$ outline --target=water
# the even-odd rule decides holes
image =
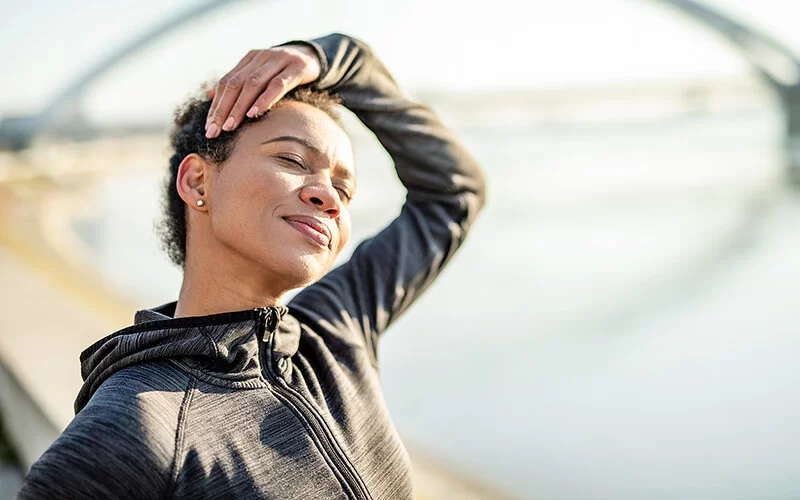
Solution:
[[[750,109],[712,115],[688,115],[667,120],[605,125],[514,125],[474,121],[453,124],[488,172],[490,201],[466,244],[437,283],[388,333],[380,349],[384,390],[396,424],[406,439],[464,471],[522,498],[790,498],[800,496],[797,484],[800,400],[794,392],[800,373],[790,358],[800,342],[796,329],[769,320],[793,310],[785,281],[798,267],[779,268],[779,237],[796,229],[800,211],[781,204],[780,122],[774,110]],[[159,252],[151,229],[157,206],[160,171],[136,171],[97,183],[88,196],[100,210],[78,225],[102,273],[144,307],[175,299],[180,278]],[[354,131],[360,189],[353,207],[354,241],[376,232],[399,210],[403,197],[387,158],[362,131]]]

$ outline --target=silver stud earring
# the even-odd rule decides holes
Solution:
[[[203,207],[205,204],[204,200],[200,199],[199,198],[196,202],[197,206],[199,207]]]

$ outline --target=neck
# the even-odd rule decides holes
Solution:
[[[185,276],[180,291],[174,317],[200,316],[251,309],[259,307],[276,306],[281,303],[280,296],[254,295],[233,287],[228,286],[228,283],[211,280],[206,280],[191,278]]]
[[[179,295],[174,317],[199,316],[279,305],[285,292],[271,290],[267,284],[272,280],[258,272],[253,270],[252,266],[245,263],[235,263],[235,259],[201,259],[187,254],[183,280]]]

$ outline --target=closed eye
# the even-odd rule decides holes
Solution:
[[[307,170],[307,168],[304,164],[300,158],[291,156],[278,156],[278,158],[295,166],[304,170]]]
[[[351,194],[347,189],[340,187],[335,187],[335,188],[340,195],[340,198],[344,201],[349,203],[352,199],[352,195]]]

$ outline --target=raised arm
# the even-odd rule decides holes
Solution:
[[[322,61],[321,76],[312,86],[339,94],[344,103],[375,135],[394,160],[397,175],[408,191],[406,201],[399,216],[379,234],[359,245],[348,262],[331,272],[318,283],[306,288],[289,305],[307,320],[332,330],[334,334],[346,337],[346,330],[359,330],[374,356],[379,335],[430,285],[461,244],[484,202],[485,186],[482,171],[470,155],[428,107],[410,100],[399,88],[385,67],[363,42],[341,34],[333,34],[310,42]]]
[[[367,45],[356,39],[340,34],[333,34],[308,43],[318,51],[322,65],[320,79],[312,84],[316,89],[333,91],[342,98],[344,106],[355,113],[358,117],[376,136],[392,157],[398,176],[408,191],[408,202],[414,204],[443,204],[456,211],[452,213],[452,221],[460,224],[465,232],[473,221],[484,200],[484,180],[482,172],[468,152],[428,107],[410,100],[399,88],[388,71]]]
[[[376,354],[378,337],[435,279],[460,245],[484,202],[485,190],[483,174],[474,160],[430,109],[409,99],[399,88],[388,71],[365,43],[345,35],[333,34],[310,42],[294,41],[277,48],[250,52],[208,95],[213,98],[206,135],[213,138],[223,130],[232,130],[247,116],[263,113],[293,87],[304,84],[338,94],[344,103],[375,135],[394,160],[397,175],[408,191],[406,201],[399,216],[379,234],[361,244],[347,263],[332,271],[320,281],[304,290],[289,304],[295,314],[315,329],[348,342],[364,342],[372,354]]]

